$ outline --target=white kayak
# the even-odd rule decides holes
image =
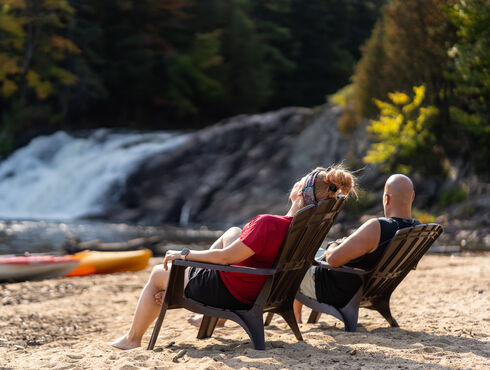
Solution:
[[[0,256],[0,281],[7,282],[11,282],[29,280],[49,278],[65,275],[74,269],[79,265],[80,261],[70,256],[37,255],[29,256]]]

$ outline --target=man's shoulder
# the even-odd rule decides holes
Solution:
[[[370,219],[366,221],[357,229],[357,233],[362,234],[379,232],[380,228],[380,224],[378,220],[378,218],[370,218]]]
[[[363,226],[378,225],[379,225],[379,222],[380,218],[374,217],[372,218],[371,218],[367,220],[363,223]]]

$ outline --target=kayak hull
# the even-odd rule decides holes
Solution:
[[[142,249],[144,250],[117,252],[83,251],[72,256],[75,258],[80,260],[80,265],[65,276],[82,276],[92,274],[104,274],[129,271],[136,271],[144,269],[148,264],[149,260],[152,256],[152,252],[148,249]]]
[[[80,261],[70,257],[44,256],[27,256],[23,257],[16,257],[0,258],[0,282],[13,282],[29,280],[35,280],[62,276],[68,273],[74,269],[79,265]]]

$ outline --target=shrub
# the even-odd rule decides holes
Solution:
[[[412,213],[413,217],[417,219],[422,223],[431,223],[435,221],[435,215],[429,213],[422,210],[416,209],[418,208],[413,208]]]
[[[368,210],[375,206],[378,200],[375,194],[362,189],[358,189],[358,199],[355,199],[355,197],[350,197],[347,199],[346,206],[349,211],[353,214],[359,216],[363,214]]]
[[[453,204],[459,203],[464,201],[468,199],[468,191],[466,188],[459,186],[454,187],[441,193],[441,195],[437,207],[438,210],[441,210]]]

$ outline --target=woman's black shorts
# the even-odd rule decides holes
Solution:
[[[237,310],[240,309],[248,309],[252,307],[236,299],[229,291],[223,282],[217,270],[212,270],[192,267],[188,270],[189,276],[189,281],[185,289],[185,296],[207,305],[220,308]]]

